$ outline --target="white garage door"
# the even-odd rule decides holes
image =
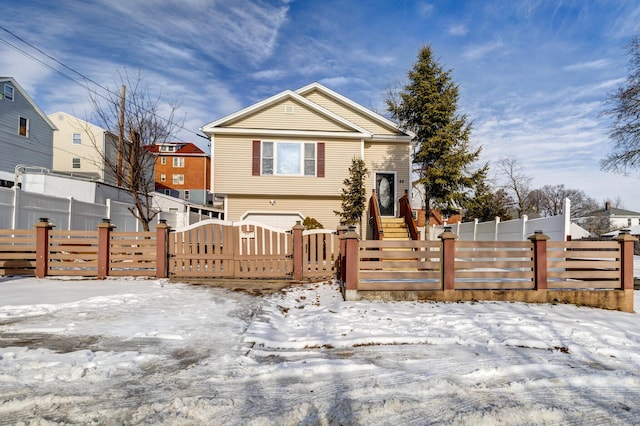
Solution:
[[[282,212],[278,213],[268,212],[248,212],[243,215],[242,219],[262,223],[266,225],[284,230],[289,230],[296,224],[296,220],[302,222],[304,219],[300,213],[294,212]]]

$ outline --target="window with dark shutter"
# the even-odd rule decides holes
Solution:
[[[317,177],[325,177],[325,143],[323,142],[318,142],[317,145]]]
[[[252,176],[259,176],[260,174],[261,160],[260,156],[261,148],[261,142],[258,140],[254,140],[252,149],[253,153],[252,158]]]

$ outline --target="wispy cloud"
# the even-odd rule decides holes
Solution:
[[[469,60],[477,60],[482,58],[488,54],[496,50],[501,49],[504,45],[503,41],[499,39],[491,41],[485,43],[472,45],[467,47],[464,51],[462,55],[464,59]]]
[[[418,16],[423,19],[428,17],[432,15],[434,13],[435,9],[434,5],[426,2],[418,2],[417,6]]]
[[[448,32],[450,35],[457,36],[462,36],[466,35],[469,31],[466,25],[459,23],[457,24],[453,24],[448,27]]]
[[[583,62],[566,66],[562,70],[569,71],[587,71],[596,69],[600,69],[608,67],[612,63],[607,59],[601,59],[587,62]]]

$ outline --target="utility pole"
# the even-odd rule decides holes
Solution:
[[[123,166],[124,136],[124,127],[125,105],[126,86],[122,84],[121,91],[120,101],[119,122],[119,130],[118,139],[119,143],[118,152],[118,159],[116,175],[117,175],[117,187],[122,185]]]

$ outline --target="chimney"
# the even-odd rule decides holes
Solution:
[[[611,203],[608,201],[606,201],[605,204],[605,211],[609,211],[611,207]]]

